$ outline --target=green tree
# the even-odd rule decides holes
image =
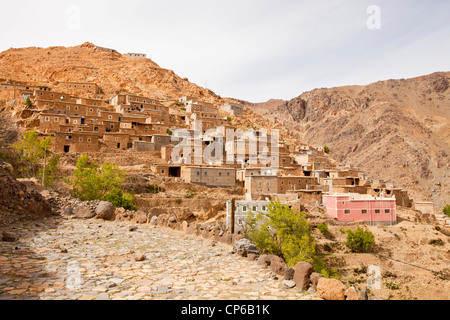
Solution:
[[[119,169],[116,165],[109,163],[105,163],[101,166],[90,160],[87,154],[83,154],[78,160],[76,165],[76,169],[70,182],[73,185],[72,194],[76,197],[86,201],[93,200],[101,200],[112,190],[116,188],[120,188],[123,184],[125,180],[125,171]]]
[[[37,132],[33,130],[24,132],[19,142],[12,144],[12,148],[18,153],[19,159],[22,163],[20,170],[22,174],[28,177],[36,176],[38,172],[39,162],[46,158],[50,154],[49,150],[51,146],[51,136],[41,140],[38,136]]]
[[[53,186],[55,182],[58,178],[57,172],[58,168],[58,164],[60,159],[60,155],[56,154],[51,158],[44,168],[40,168],[39,171],[39,177],[41,177],[44,186],[49,188],[53,187]]]
[[[293,266],[300,261],[312,262],[315,252],[315,242],[309,230],[309,225],[304,212],[297,213],[285,205],[278,202],[271,202],[269,206],[269,212],[265,215],[260,214],[256,215],[250,214],[247,220],[248,228],[247,234],[250,240],[263,252],[281,256],[289,266]]]
[[[25,102],[25,105],[29,107],[33,104],[32,103],[29,97],[28,96]]]

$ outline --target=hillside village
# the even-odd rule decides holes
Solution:
[[[266,214],[271,201],[278,200],[296,211],[306,211],[318,243],[319,252],[325,256],[333,249],[335,256],[330,257],[331,265],[341,270],[349,286],[364,281],[354,276],[359,265],[363,268],[375,263],[393,272],[384,273],[385,278],[412,284],[411,273],[415,273],[417,282],[425,281],[434,288],[429,291],[424,284],[416,284],[417,289],[404,288],[396,297],[409,298],[427,293],[427,298],[437,294],[445,296],[445,286],[439,286],[441,279],[436,276],[431,280],[429,270],[420,275],[414,267],[406,268],[401,264],[393,266],[391,261],[374,256],[350,255],[336,243],[345,237],[339,232],[342,226],[353,227],[362,224],[370,227],[377,237],[378,250],[391,256],[392,248],[400,248],[394,256],[410,263],[420,262],[432,269],[446,271],[445,261],[448,255],[445,246],[438,248],[427,237],[435,234],[441,236],[435,227],[433,203],[411,198],[407,191],[380,177],[369,177],[364,171],[335,161],[328,153],[327,147],[304,144],[281,124],[269,126],[253,113],[246,104],[233,99],[209,99],[202,94],[192,96],[178,95],[145,94],[130,87],[119,86],[105,89],[103,82],[87,81],[88,77],[74,76],[57,81],[19,81],[11,77],[0,79],[0,95],[4,112],[11,114],[21,131],[35,130],[41,139],[52,137],[51,151],[62,156],[61,175],[68,177],[73,173],[75,161],[84,153],[100,162],[113,162],[126,170],[130,191],[138,191],[144,183],[147,187],[167,188],[167,192],[150,192],[145,187],[138,195],[138,207],[149,214],[143,216],[119,210],[115,220],[151,224],[150,219],[159,225],[185,228],[204,237],[217,238],[216,228],[209,225],[211,221],[223,223],[227,232],[238,236],[242,233],[249,212]],[[145,54],[133,53],[121,55],[112,49],[95,47],[102,54],[135,63],[149,61]],[[330,232],[326,238],[317,232],[316,225],[324,221],[330,225]],[[78,205],[75,199],[57,198],[63,208]],[[450,222],[443,217],[436,215],[443,234]],[[391,297],[392,290],[384,291],[378,298],[385,299]],[[405,271],[396,279],[393,271]],[[19,198],[15,201],[10,207],[18,207]],[[228,241],[234,238],[221,235]]]
[[[248,135],[232,135],[233,141],[227,141],[226,131],[231,129],[234,134],[240,128],[233,126],[231,118],[242,116],[244,106],[237,103],[228,103],[217,105],[199,100],[195,97],[184,96],[174,101],[161,101],[155,98],[123,92],[112,96],[105,96],[98,84],[89,82],[61,82],[54,88],[9,81],[1,84],[1,90],[10,92],[16,97],[15,104],[22,104],[29,98],[32,104],[22,110],[19,117],[27,120],[27,128],[36,130],[43,137],[52,136],[52,152],[63,154],[75,154],[105,152],[110,153],[128,150],[160,159],[151,168],[152,172],[166,181],[181,181],[213,188],[229,188],[238,189],[241,196],[235,205],[236,226],[241,225],[248,211],[265,212],[270,200],[278,200],[300,210],[304,204],[326,205],[329,216],[339,221],[365,221],[373,225],[392,225],[396,223],[396,206],[415,207],[426,213],[433,213],[433,203],[413,202],[405,190],[395,187],[393,183],[367,177],[365,173],[355,168],[333,165],[323,147],[313,147],[306,145],[289,145],[283,142],[267,143],[271,138],[270,131],[253,146]],[[219,154],[208,159],[203,156],[208,148]],[[225,149],[230,142],[234,144],[235,153],[230,156]],[[255,150],[259,154],[265,153],[267,162],[254,156]],[[251,137],[262,138],[262,132],[252,131]],[[184,130],[188,136],[177,137],[176,130]],[[128,59],[146,59],[143,55],[134,54]],[[227,224],[233,210],[228,205]]]

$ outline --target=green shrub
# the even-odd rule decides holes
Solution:
[[[450,205],[448,204],[444,207],[443,212],[443,213],[449,217],[450,217]]]
[[[328,146],[324,146],[324,152],[328,154],[330,151],[329,147]]]
[[[325,278],[330,278],[339,279],[339,275],[337,270],[328,267],[326,261],[316,256],[313,260],[313,264],[312,262],[314,272],[322,274]]]
[[[326,224],[320,223],[317,227],[323,235],[326,235],[328,232],[328,226]]]
[[[112,190],[105,196],[104,200],[111,202],[116,208],[120,208],[121,207],[125,209],[130,210],[136,211],[138,209],[136,205],[135,206],[136,201],[136,197],[133,194],[129,193],[123,193],[123,191],[117,188],[116,188]]]
[[[388,289],[393,290],[397,290],[401,287],[400,286],[398,283],[394,282],[391,280],[390,281],[384,282],[384,284]]]
[[[432,245],[440,246],[444,246],[444,243],[442,239],[433,239],[429,241],[429,244]]]
[[[25,102],[25,105],[29,107],[30,105],[31,107],[32,103],[29,97],[28,96]]]
[[[352,249],[352,251],[357,251],[357,249],[360,249],[369,250],[373,248],[375,243],[373,233],[358,226],[357,230],[354,232],[350,230],[347,230],[347,239],[345,243],[346,245]]]
[[[228,116],[227,119],[228,122],[231,122],[232,120],[232,118]]]
[[[166,191],[165,188],[160,186],[156,184],[148,184],[150,185],[146,185],[145,187],[148,193],[156,194],[160,192],[164,192]]]

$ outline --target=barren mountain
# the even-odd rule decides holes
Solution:
[[[183,95],[193,96],[207,102],[221,101],[221,97],[209,90],[196,85],[178,76],[172,71],[160,67],[150,59],[128,59],[126,55],[105,50],[87,42],[79,46],[71,47],[59,47],[41,48],[33,47],[16,49],[12,48],[0,54],[0,79],[5,80],[22,81],[31,85],[47,85],[51,87],[56,87],[59,81],[88,82],[95,82],[100,86],[107,98],[119,92],[130,92],[135,94],[150,95],[163,100],[177,99]]]
[[[372,178],[392,181],[394,185],[409,190],[416,200],[433,201],[438,208],[442,208],[446,203],[450,203],[450,169],[449,161],[450,131],[450,99],[449,80],[450,72],[438,72],[430,75],[407,79],[380,81],[366,86],[351,86],[315,89],[289,101],[277,108],[271,115],[283,120],[286,127],[299,135],[305,143],[330,147],[331,156],[342,163],[356,166],[368,173]]]

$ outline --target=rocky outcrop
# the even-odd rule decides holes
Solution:
[[[13,176],[10,168],[7,163],[2,162],[0,165],[0,226],[6,226],[15,222],[27,220],[33,218],[48,217],[52,215],[52,209],[49,203],[38,192],[28,192],[26,186],[22,183],[17,181]]]

